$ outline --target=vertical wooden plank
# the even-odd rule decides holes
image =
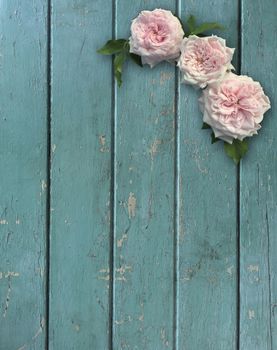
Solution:
[[[47,159],[47,79],[46,75],[47,19],[47,1],[43,0],[25,1],[15,0],[1,1],[0,8],[0,92],[0,179],[0,304],[0,349],[43,349],[45,340],[45,266]]]
[[[178,323],[179,327],[177,337],[178,349],[202,349],[211,350],[236,349],[236,324],[237,290],[236,227],[237,208],[236,199],[236,166],[228,159],[224,153],[222,144],[211,145],[210,132],[201,130],[202,120],[197,101],[200,93],[183,84],[180,88],[180,118],[179,125],[180,133],[179,206],[178,265]],[[181,7],[182,18],[193,13],[199,22],[216,21],[221,23],[226,27],[226,31],[218,34],[226,38],[228,47],[237,47],[237,41],[238,7],[236,1],[216,0],[209,2],[187,0],[182,2]]]
[[[274,69],[276,69],[277,43],[276,0],[262,0],[256,1],[242,0],[242,74],[246,74],[261,82],[272,103],[272,108],[266,115],[259,136],[252,139],[250,143],[250,150],[241,167],[240,191],[241,195],[241,225],[240,229],[241,235],[240,257],[241,267],[240,273],[241,277],[240,289],[241,301],[240,350],[254,349],[272,350],[277,348],[277,321],[276,317],[277,291],[276,273],[277,265],[276,255],[277,241],[276,235],[277,215],[277,181],[276,177],[277,161],[276,149],[277,145],[276,134],[277,123],[276,116],[276,92],[277,80]]]
[[[52,60],[52,158],[51,223],[51,245],[50,254],[51,258],[50,339],[50,349],[108,349],[109,335],[109,275],[110,185],[110,147],[111,95],[112,88],[111,77],[111,62],[109,57],[103,58],[95,52],[112,34],[111,18],[112,14],[112,4],[110,0],[60,0],[53,1],[52,20]]]
[[[173,230],[174,222],[173,216],[174,202],[174,123],[175,87],[174,67],[167,64],[160,64],[152,70],[148,67],[138,68],[131,63],[125,68],[122,88],[117,89],[116,132],[116,201],[114,279],[114,349],[143,349],[147,350],[160,349],[172,349],[173,345]],[[119,0],[117,4],[117,37],[129,37],[131,21],[144,9],[154,9],[157,5],[155,0],[130,2],[129,0]],[[175,1],[164,0],[159,2],[159,7],[175,11]]]

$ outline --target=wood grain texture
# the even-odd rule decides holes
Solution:
[[[47,108],[46,104],[47,88],[46,70],[47,14],[46,1],[42,0],[28,1],[10,0],[1,2],[0,7],[0,126],[0,243],[0,349],[6,350],[25,349],[43,349],[45,340],[45,256],[46,222],[47,136]]]
[[[236,273],[237,267],[236,256],[237,246],[236,220],[237,214],[236,181],[237,183],[236,167],[224,154],[222,143],[211,145],[210,130],[201,130],[202,118],[197,101],[200,93],[185,85],[181,85],[180,90],[179,112],[180,116],[179,121],[180,144],[179,157],[179,214],[178,257],[178,328],[177,341],[179,350],[187,349],[226,350],[236,349],[236,320],[237,314]],[[194,14],[199,22],[216,21],[229,28],[224,32],[216,32],[226,38],[228,47],[237,47],[237,39],[238,7],[236,2],[231,1],[214,0],[210,2],[182,1],[181,6],[182,18],[190,14]]]
[[[51,227],[50,320],[50,349],[101,349],[108,350],[109,336],[109,249],[110,213],[110,156],[111,93],[112,89],[111,74],[111,60],[100,56],[95,51],[112,36],[111,15],[112,4],[110,0],[81,0],[61,0],[53,2],[52,19],[52,149]]]
[[[174,67],[167,64],[160,64],[152,70],[148,67],[140,68],[130,63],[124,72],[123,79],[123,87],[117,90],[116,107],[116,202],[114,280],[114,349],[138,349],[153,350],[172,349],[173,343],[173,249],[174,236],[173,232],[174,220],[173,216],[174,200],[174,136],[175,76]],[[119,0],[117,4],[117,37],[128,37],[131,20],[143,9],[154,9],[157,5],[156,1],[139,1]],[[159,1],[159,7],[174,10],[174,1]]]
[[[276,318],[277,290],[276,274],[277,264],[276,256],[277,240],[276,236],[277,218],[277,180],[276,176],[277,164],[276,147],[277,143],[276,136],[277,123],[276,116],[276,92],[277,80],[276,76],[277,54],[277,24],[276,20],[277,4],[275,0],[267,0],[255,2],[248,0],[242,0],[242,74],[250,75],[255,80],[260,81],[266,93],[270,97],[272,104],[272,111],[267,112],[258,137],[254,137],[250,144],[250,150],[248,155],[242,163],[241,170],[240,190],[241,194],[240,207],[241,216],[240,227],[241,235],[240,256],[241,266],[240,273],[241,277],[240,288],[241,301],[240,344],[240,350],[273,350],[277,348],[277,322]],[[252,29],[255,23],[256,31]]]

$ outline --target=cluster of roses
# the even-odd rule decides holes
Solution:
[[[133,21],[131,27],[131,36],[128,42],[128,49],[131,55],[137,55],[141,57],[142,64],[147,64],[152,67],[163,61],[176,62],[181,72],[183,82],[196,86],[204,90],[199,100],[204,122],[207,128],[213,128],[213,140],[224,139],[228,151],[228,146],[241,143],[247,137],[253,136],[260,129],[264,114],[270,107],[270,102],[259,83],[247,76],[237,75],[230,71],[234,68],[231,63],[235,49],[227,47],[224,39],[216,36],[199,37],[193,31],[186,37],[180,20],[169,11],[161,9],[156,9],[152,11],[143,11]],[[230,149],[231,156],[237,163],[244,151],[237,149]]]

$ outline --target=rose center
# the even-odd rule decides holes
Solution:
[[[163,27],[159,25],[153,25],[155,26],[151,26],[149,29],[148,35],[151,41],[155,43],[161,43],[165,40],[166,36],[165,31]]]

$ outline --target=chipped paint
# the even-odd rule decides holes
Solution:
[[[80,331],[80,325],[78,324],[77,323],[74,327],[75,331],[78,332]]]
[[[41,187],[43,193],[47,188],[47,184],[45,180],[42,180],[41,183]]]
[[[166,332],[164,328],[162,328],[160,333],[161,335],[161,339],[163,343],[166,347],[169,347],[169,342],[166,336]]]
[[[130,192],[128,200],[128,211],[129,217],[130,219],[135,217],[136,213],[136,211],[137,201],[135,196],[134,193]]]
[[[250,265],[247,267],[248,271],[253,272],[259,272],[259,266],[257,265]]]
[[[0,225],[8,225],[8,221],[4,219],[1,219],[0,221]]]
[[[0,272],[0,279],[5,278],[15,277],[19,277],[21,275],[17,272],[13,272],[9,271],[7,272]]]
[[[152,160],[153,161],[158,151],[158,146],[161,145],[162,141],[158,139],[154,141],[149,150],[150,155]]]
[[[109,152],[109,148],[107,148],[106,143],[106,136],[104,135],[100,135],[99,138],[100,148],[100,152],[105,153],[105,152]]]
[[[10,301],[10,297],[12,288],[11,287],[11,283],[9,279],[8,288],[8,289],[5,301],[5,305],[3,314],[3,318],[5,318],[6,317],[9,306]]]
[[[52,147],[52,153],[55,153],[56,148],[56,144],[53,144]]]
[[[248,318],[251,320],[255,318],[255,311],[253,310],[248,310]]]
[[[32,340],[35,340],[43,331],[44,326],[45,328],[45,320],[46,319],[42,318],[40,324],[40,326],[38,330],[32,338]]]
[[[115,271],[117,272],[121,275],[123,275],[127,272],[132,271],[132,267],[127,265],[124,265],[119,268],[116,268]]]
[[[110,279],[110,272],[109,268],[102,268],[104,269],[100,269],[99,272],[102,275],[98,276],[99,281],[100,280],[102,280],[109,281]],[[104,275],[105,274],[107,275]]]
[[[117,275],[115,276],[115,280],[120,281],[126,282],[127,280],[125,274],[132,271],[132,267],[127,265],[123,265],[119,268],[116,268],[115,271]]]
[[[122,248],[124,241],[127,240],[128,236],[127,234],[123,234],[121,238],[117,240],[117,246],[118,248]]]
[[[227,268],[227,273],[230,275],[234,274],[233,273],[234,266],[233,265]]]
[[[172,80],[172,79],[174,76],[174,74],[170,72],[161,72],[160,75],[160,85],[164,85],[165,83],[166,82],[170,80]]]

